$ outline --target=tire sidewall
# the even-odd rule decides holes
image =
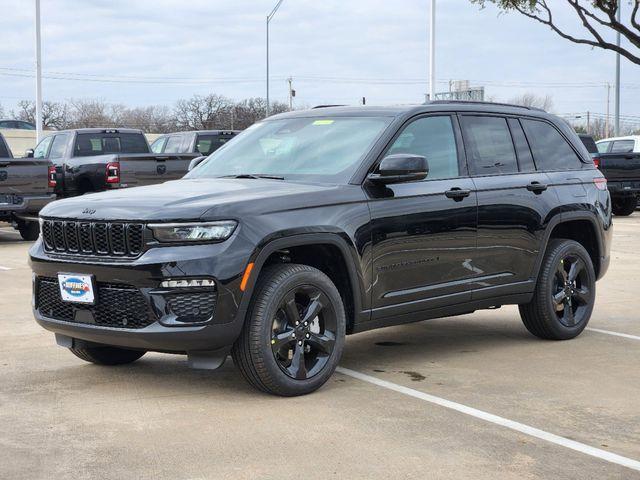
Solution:
[[[301,269],[289,275],[272,289],[269,289],[269,281],[265,282],[258,291],[249,321],[251,322],[251,337],[259,336],[258,351],[255,351],[255,343],[251,351],[251,355],[253,362],[261,362],[268,376],[285,395],[298,395],[312,392],[324,384],[331,376],[335,370],[341,357],[345,340],[345,328],[346,320],[341,296],[335,286],[325,274],[314,268],[300,265]],[[333,351],[323,370],[312,377],[304,380],[296,380],[287,375],[278,364],[271,349],[272,323],[273,319],[282,300],[287,293],[301,285],[311,285],[319,289],[331,300],[336,316],[336,337]]]

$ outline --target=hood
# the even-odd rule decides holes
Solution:
[[[266,179],[243,179],[201,178],[176,180],[156,185],[109,191],[60,200],[49,204],[39,214],[44,217],[101,220],[167,221],[213,219],[222,215],[235,217],[250,209],[252,215],[293,208],[301,208],[317,206],[330,202],[335,204],[337,196],[330,192],[351,188],[344,186],[313,184]]]

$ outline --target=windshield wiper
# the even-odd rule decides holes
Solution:
[[[224,175],[219,178],[227,178],[250,179],[261,179],[259,178],[267,179],[284,180],[284,177],[280,176],[265,174],[239,174],[235,175]]]

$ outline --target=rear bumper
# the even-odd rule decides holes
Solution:
[[[102,259],[80,260],[53,258],[42,249],[42,241],[37,241],[30,253],[30,264],[33,271],[34,288],[32,304],[35,320],[44,328],[59,335],[85,341],[128,348],[181,353],[218,350],[232,345],[240,333],[245,318],[239,307],[241,300],[239,285],[241,270],[236,273],[229,256],[224,256],[225,244],[156,248],[152,248],[135,261],[119,263]],[[63,319],[51,317],[51,310],[40,309],[42,299],[39,295],[37,287],[42,278],[57,278],[58,273],[92,274],[96,285],[124,285],[143,297],[149,313],[149,322],[142,328],[128,328],[121,325],[116,327],[101,325],[96,321],[98,308],[114,308],[109,314],[113,318],[125,311],[122,305],[102,305],[98,303],[92,313],[95,317],[87,322],[84,315],[77,314],[80,308],[74,306],[74,319]],[[216,283],[216,300],[215,311],[212,317],[199,323],[185,323],[177,320],[175,313],[167,305],[167,296],[183,294],[176,289],[161,288],[160,283],[164,280],[203,277],[214,279]]]
[[[37,218],[38,214],[42,208],[56,199],[56,194],[47,194],[49,195],[29,196],[20,197],[21,202],[9,205],[7,204],[0,204],[0,218],[5,219],[11,219],[15,218],[32,220]]]
[[[630,196],[634,195],[636,196],[640,195],[640,181],[608,181],[607,183],[608,189],[612,196]]]

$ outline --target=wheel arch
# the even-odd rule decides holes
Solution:
[[[287,263],[278,262],[276,258],[283,252],[288,252],[291,256],[291,263],[300,263],[312,266],[322,271],[333,281],[343,298],[347,320],[347,332],[352,333],[355,324],[366,319],[360,317],[364,314],[362,309],[364,288],[362,279],[357,266],[357,254],[354,246],[349,244],[339,233],[314,233],[294,235],[269,241],[262,246],[249,262],[253,266],[240,303],[239,314],[245,316],[254,292],[255,286],[261,272],[272,263]],[[330,258],[320,253],[330,253],[340,254],[338,258]],[[339,276],[343,274],[346,283],[341,283]]]
[[[557,215],[551,219],[547,228],[535,266],[534,275],[534,279],[538,278],[543,259],[550,241],[555,238],[564,238],[576,241],[582,245],[587,251],[591,257],[596,274],[596,278],[600,279],[602,268],[602,256],[604,251],[603,238],[599,232],[602,227],[598,224],[598,221],[594,214],[587,212],[568,212]]]

